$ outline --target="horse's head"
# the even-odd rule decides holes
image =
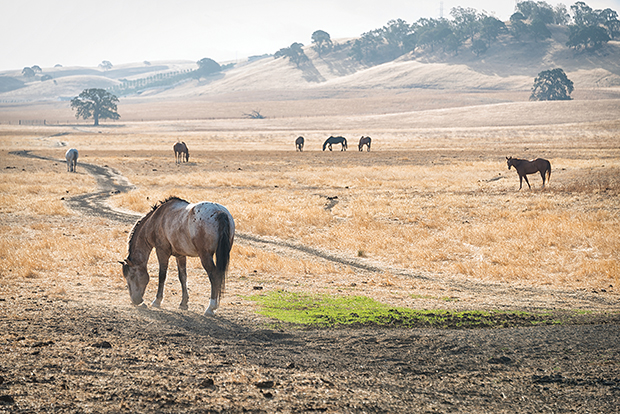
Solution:
[[[510,170],[513,165],[513,161],[512,157],[506,157],[508,169]]]
[[[143,297],[147,285],[149,281],[149,277],[146,266],[139,266],[134,264],[127,258],[123,263],[121,261],[123,274],[127,282],[130,296],[133,304],[137,306],[141,306],[144,304]]]

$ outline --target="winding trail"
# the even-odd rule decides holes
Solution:
[[[538,309],[593,309],[620,312],[620,306],[617,295],[601,295],[596,292],[589,292],[584,290],[568,291],[537,287],[516,287],[508,284],[463,280],[458,280],[433,274],[425,275],[405,269],[393,267],[382,263],[370,264],[368,258],[364,261],[349,257],[345,257],[323,250],[272,237],[265,237],[237,231],[234,238],[244,244],[262,250],[267,250],[282,256],[311,260],[321,259],[342,266],[347,266],[361,272],[378,273],[387,273],[440,284],[447,290],[452,290],[480,297],[483,304],[497,308],[503,307],[514,308],[516,303],[519,308]],[[106,202],[112,195],[131,191],[137,188],[119,172],[110,167],[78,162],[78,168],[83,168],[96,179],[98,189],[94,192],[70,197],[64,200],[68,207],[85,215],[104,218],[121,223],[133,225],[143,215],[116,209]],[[64,163],[65,160],[37,155],[27,151],[16,151],[9,154],[18,156]]]

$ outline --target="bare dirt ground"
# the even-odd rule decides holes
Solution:
[[[479,306],[511,303],[515,309],[593,309],[597,312],[563,320],[565,324],[491,329],[415,329],[364,327],[324,329],[302,329],[273,324],[255,313],[252,304],[233,293],[251,294],[256,282],[249,280],[231,283],[224,303],[216,318],[204,318],[200,306],[179,312],[172,296],[161,310],[131,308],[126,292],[104,284],[86,289],[77,279],[65,284],[61,295],[53,289],[60,282],[25,278],[9,289],[5,286],[0,297],[0,412],[469,412],[620,412],[620,325],[617,294],[510,286],[464,281],[423,279],[447,289],[478,297]],[[97,190],[89,195],[67,196],[66,203],[82,216],[112,225],[133,223],[137,217],[111,209],[105,202],[107,197],[132,185],[122,179],[122,171],[94,164],[79,164],[97,180]],[[276,254],[338,263],[351,267],[355,273],[370,274],[387,270],[380,264],[370,266],[334,253],[240,232],[235,243],[273,250]],[[28,160],[24,153],[10,159],[12,168],[22,168],[18,160]],[[53,156],[33,154],[40,161],[54,161]],[[426,278],[411,272],[410,277]]]

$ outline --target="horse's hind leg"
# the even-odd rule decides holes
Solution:
[[[188,310],[188,300],[189,298],[187,286],[186,256],[177,256],[176,259],[177,263],[178,275],[182,290],[182,300],[179,306],[180,309],[184,310]]]
[[[526,175],[523,176],[523,177],[528,185],[528,186],[531,191],[531,186],[528,180]]]
[[[213,260],[212,254],[205,253],[200,256],[202,265],[207,272],[210,281],[211,287],[211,295],[209,305],[205,312],[205,316],[215,316],[215,311],[219,305],[219,299],[221,291],[222,283],[222,274],[217,270]]]

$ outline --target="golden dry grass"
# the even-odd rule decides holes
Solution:
[[[291,130],[292,118],[256,130],[248,123],[215,121],[140,123],[97,129],[77,127],[0,127],[4,151],[0,176],[0,205],[2,233],[0,251],[0,283],[6,289],[13,279],[43,280],[47,277],[57,278],[57,291],[71,290],[60,282],[90,277],[95,285],[123,289],[117,260],[124,258],[128,226],[96,218],[86,218],[66,209],[61,197],[93,191],[96,182],[81,168],[76,175],[66,174],[64,163],[19,158],[6,151],[25,148],[62,160],[67,144],[81,149],[80,161],[113,167],[137,186],[137,190],[112,197],[111,205],[144,214],[155,202],[174,194],[192,201],[211,200],[228,206],[241,232],[307,246],[386,268],[385,273],[361,274],[347,266],[262,248],[239,240],[232,251],[231,280],[250,285],[262,284],[301,289],[352,289],[378,295],[445,297],[440,279],[465,280],[573,290],[597,290],[620,286],[618,197],[620,168],[619,121],[518,127],[491,127],[379,130],[373,137],[373,151],[358,153],[356,146],[357,129],[335,131],[351,138],[349,152],[321,152],[320,146],[326,134],[317,120],[314,131],[306,133],[306,152],[295,153],[293,142],[299,132]],[[542,191],[540,176],[529,176],[534,189],[518,191],[517,173],[506,170],[505,155],[550,158],[553,168],[550,187]],[[190,164],[174,165],[171,146],[179,138],[189,143]],[[401,269],[438,278],[433,284],[394,274],[391,269]],[[189,261],[190,279],[205,279],[198,261]],[[171,278],[170,295],[178,294],[177,283]],[[152,274],[157,272],[154,258],[149,266]],[[206,293],[209,284],[193,287]]]

